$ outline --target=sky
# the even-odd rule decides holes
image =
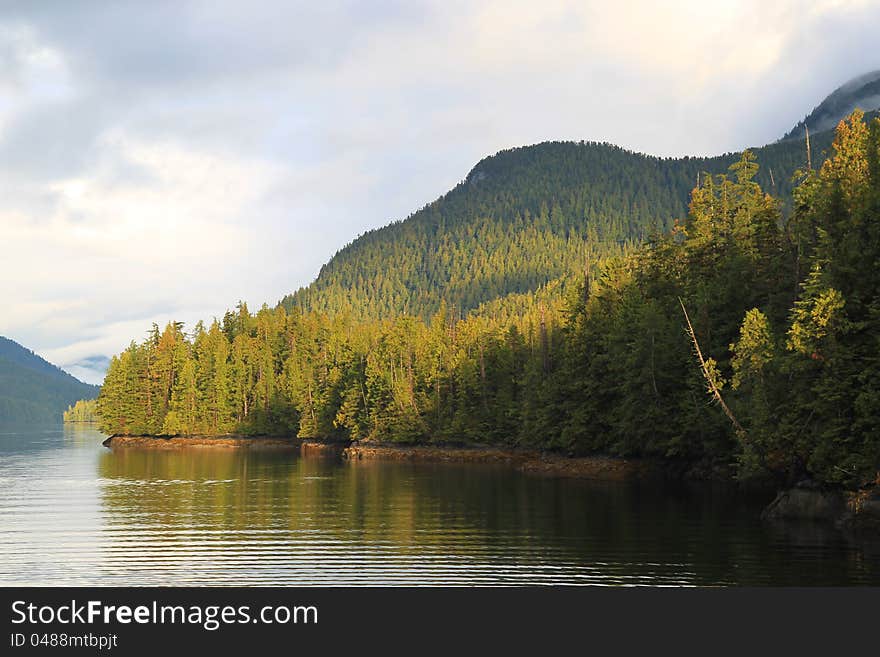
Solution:
[[[357,2],[95,1],[0,2],[0,331],[88,382],[101,382],[104,359],[144,336],[153,322],[210,320],[243,299],[254,310],[313,280],[324,261],[362,232],[407,216],[460,182],[477,161],[502,149],[547,140],[598,140],[657,155],[715,154],[775,141],[837,87],[858,74],[880,68],[880,2],[856,0],[632,1],[385,1]]]

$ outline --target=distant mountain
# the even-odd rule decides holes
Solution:
[[[463,313],[506,295],[529,293],[572,272],[582,272],[586,262],[628,249],[687,215],[690,193],[700,175],[725,173],[740,156],[739,152],[713,157],[660,158],[633,152],[605,143],[579,142],[549,142],[502,151],[479,162],[458,186],[404,220],[366,233],[339,251],[321,270],[315,282],[282,299],[281,305],[374,319],[405,313],[428,318],[444,301]],[[753,149],[761,168],[757,178],[762,187],[789,203],[794,171],[807,167],[804,141],[788,140]],[[834,136],[831,130],[812,135],[813,166],[821,164]]]
[[[854,109],[859,108],[866,112],[880,109],[880,69],[854,78],[837,89],[828,96],[808,115],[793,128],[783,139],[803,139],[805,132],[804,127],[808,126],[811,133],[820,132],[834,128],[842,119],[850,114]]]
[[[0,336],[0,424],[23,423],[48,423],[61,422],[63,410],[80,399],[94,399],[101,388],[80,381],[13,340]]]

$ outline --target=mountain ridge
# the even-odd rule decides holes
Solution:
[[[867,113],[876,112],[880,107],[880,69],[860,75],[851,79],[836,89],[822,100],[808,115],[791,129],[782,139],[803,139],[805,134],[805,127],[809,128],[811,132],[818,132],[832,129],[845,117],[852,113],[854,109],[859,108]]]
[[[466,312],[503,295],[531,292],[602,257],[623,252],[686,216],[691,192],[702,174],[723,175],[741,154],[732,152],[712,157],[688,156],[677,158],[648,155],[603,142],[551,141],[506,149],[481,159],[455,187],[402,220],[365,232],[336,252],[313,282],[280,299],[281,306],[375,318],[402,313],[428,317],[444,302]],[[793,173],[807,167],[806,145],[789,139],[750,149],[759,160],[758,183],[790,203]],[[833,140],[833,130],[812,136],[813,165],[820,165]],[[531,263],[533,271],[522,272],[516,263]]]
[[[98,396],[101,387],[84,383],[22,345],[4,336],[0,336],[0,424],[26,423],[49,423],[60,422],[64,409],[80,399],[92,399]]]

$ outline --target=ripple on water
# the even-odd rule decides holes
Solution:
[[[664,489],[617,482],[590,482],[529,477],[501,467],[375,463],[356,467],[326,459],[302,460],[294,455],[233,450],[168,452],[104,450],[97,432],[45,432],[3,435],[0,466],[0,584],[7,585],[540,585],[560,584],[626,586],[880,584],[880,549],[849,543],[834,531],[774,531],[756,521],[758,507],[720,491]]]

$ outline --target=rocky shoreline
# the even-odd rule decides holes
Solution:
[[[311,458],[340,458],[343,452],[350,444],[348,441],[342,442],[322,441],[311,439],[303,439],[301,442],[301,456]]]
[[[242,436],[238,435],[218,436],[133,436],[113,435],[103,441],[103,445],[110,449],[126,448],[171,449],[201,448],[300,449],[303,440],[294,437],[276,436]]]
[[[840,529],[861,533],[880,535],[880,486],[875,485],[856,491],[842,491],[823,488],[810,481],[802,481],[792,488],[780,491],[775,498],[764,510],[761,517],[766,521],[804,520],[817,522],[832,523]]]
[[[342,452],[342,458],[349,461],[382,460],[434,463],[442,462],[455,463],[518,463],[536,453],[520,450],[485,447],[417,445],[395,445],[376,443],[353,443]]]
[[[604,456],[570,457],[546,454],[536,450],[509,449],[489,447],[433,446],[406,446],[356,443],[343,450],[342,457],[348,461],[383,460],[434,463],[470,463],[510,465],[525,473],[543,476],[619,480],[659,475],[659,470],[655,465],[641,460]]]
[[[556,477],[586,478],[608,480],[617,480],[659,478],[664,475],[657,464],[642,459],[629,459],[605,456],[573,457],[545,454],[538,458],[526,460],[519,466],[519,470],[529,474]]]
[[[500,464],[511,466],[523,472],[541,476],[610,479],[616,480],[656,475],[660,472],[658,466],[647,461],[606,456],[569,457],[544,453],[538,450],[474,446],[402,445],[371,443],[332,442],[291,437],[249,436],[234,435],[218,436],[132,436],[114,435],[104,440],[103,445],[110,449],[133,448],[157,449],[216,448],[272,448],[297,449],[303,457],[341,458],[349,462],[382,460],[433,463],[455,463]]]
[[[109,449],[134,448],[160,449],[215,448],[276,449],[298,450],[301,456],[309,458],[340,458],[351,463],[367,461],[400,461],[418,463],[464,463],[505,465],[527,474],[539,476],[617,481],[665,477],[660,463],[644,459],[631,459],[601,455],[571,457],[527,449],[450,445],[401,445],[397,444],[332,442],[286,436],[127,436],[113,435],[102,443]],[[821,488],[808,480],[778,493],[776,497],[764,510],[761,517],[767,522],[797,520],[832,523],[839,528],[856,532],[880,535],[880,483],[858,491],[848,492]]]

